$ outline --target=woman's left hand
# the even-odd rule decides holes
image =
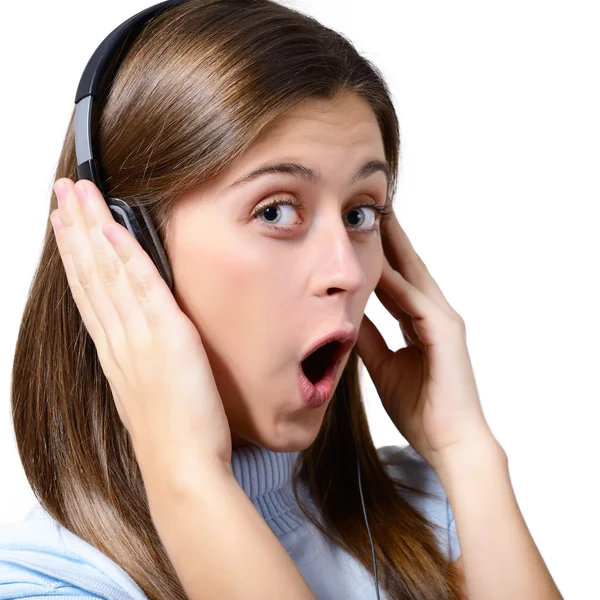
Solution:
[[[483,443],[497,444],[486,422],[481,406],[466,342],[466,331],[463,319],[449,304],[398,222],[394,213],[382,223],[382,240],[384,251],[384,268],[375,293],[384,306],[398,321],[407,346],[396,351],[391,351],[378,329],[365,314],[359,332],[356,348],[372,379],[386,412],[401,434],[432,468],[437,469],[455,449],[477,450],[477,445]]]

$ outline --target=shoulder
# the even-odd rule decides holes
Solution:
[[[89,598],[100,598],[104,600],[141,600],[146,598],[141,589],[121,567],[97,549],[78,537],[55,521],[40,505],[35,505],[22,521],[0,525],[0,600],[46,596],[76,597],[81,600]]]
[[[453,514],[446,494],[437,474],[431,467],[410,445],[402,447],[392,445],[380,447],[378,453],[387,471],[393,479],[424,493],[414,493],[403,488],[398,488],[399,494],[434,525],[440,548],[453,563],[460,555],[460,549]]]

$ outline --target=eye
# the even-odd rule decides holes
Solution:
[[[302,203],[292,198],[275,198],[272,200],[258,205],[252,213],[252,217],[265,216],[267,220],[259,219],[261,225],[284,233],[288,233],[292,231],[297,221],[293,221],[292,208],[304,209]],[[360,204],[351,209],[348,214],[358,214],[361,220],[360,214],[364,208],[371,209],[373,213],[373,219],[367,219],[371,226],[363,229],[359,229],[354,226],[350,228],[357,233],[362,234],[372,233],[379,230],[381,221],[392,215],[392,208],[388,205],[382,206],[373,201]],[[277,214],[283,212],[288,214],[288,225],[284,224],[280,224],[282,220]],[[286,218],[284,213],[283,221],[285,222]],[[364,216],[361,222],[364,222],[365,218]]]
[[[264,214],[268,220],[261,223],[276,229],[291,230],[293,223],[293,212],[292,208],[302,209],[302,205],[297,201],[290,198],[277,198],[257,206],[251,216],[260,216]],[[282,220],[277,213],[284,213],[283,219],[285,222],[285,213],[288,213],[287,220],[288,224],[278,225]]]

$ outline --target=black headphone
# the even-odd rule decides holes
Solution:
[[[125,54],[125,46],[137,36],[149,19],[167,8],[186,2],[188,0],[168,0],[145,9],[128,19],[112,31],[98,47],[88,62],[79,83],[76,95],[75,138],[77,165],[76,174],[77,180],[84,179],[90,180],[98,187],[109,207],[114,219],[128,230],[150,256],[164,280],[173,291],[172,273],[167,256],[156,230],[144,206],[131,206],[122,199],[105,196],[100,175],[100,166],[93,154],[91,130],[93,98],[99,94],[100,83],[106,71],[109,60],[118,52]],[[380,599],[377,573],[376,558],[364,503],[361,480],[360,463],[357,455],[358,480],[363,512],[371,546],[377,599]],[[117,71],[120,61],[116,61],[112,70]]]
[[[167,256],[156,230],[145,208],[141,206],[131,206],[122,199],[104,196],[98,161],[94,158],[91,131],[93,98],[99,94],[100,83],[107,69],[107,63],[118,52],[124,50],[126,44],[134,39],[149,19],[165,9],[182,3],[188,0],[168,0],[143,10],[127,20],[112,31],[98,47],[88,62],[78,85],[75,101],[76,108],[75,125],[75,140],[77,163],[76,180],[85,179],[92,181],[102,193],[116,221],[126,228],[137,240],[151,258],[172,292],[173,288],[172,273]],[[114,72],[118,68],[119,60],[114,66]]]

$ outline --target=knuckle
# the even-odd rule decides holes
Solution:
[[[103,283],[110,284],[114,284],[120,280],[121,272],[121,262],[118,256],[107,256],[101,263],[99,267],[99,276]]]
[[[462,332],[466,330],[466,325],[464,320],[455,310],[451,315],[453,323],[454,323],[458,330]]]
[[[73,299],[81,313],[84,309],[88,304],[88,300],[87,295],[81,285],[74,285],[70,286]]]
[[[137,298],[144,300],[148,298],[154,287],[153,278],[151,274],[147,272],[141,272],[131,276],[131,281],[134,292]]]
[[[194,339],[190,332],[190,328],[186,318],[182,319],[180,314],[173,315],[171,314],[160,322],[156,324],[156,343],[162,347],[167,349],[170,354],[179,355],[189,352]]]
[[[202,346],[202,342],[198,330],[193,322],[182,312],[178,312],[175,317],[175,327],[174,325],[175,332],[174,339],[176,343],[183,344],[185,349],[187,349],[198,346]]]
[[[95,265],[91,261],[83,260],[78,260],[74,262],[74,266],[77,278],[83,290],[87,291],[87,290],[91,288],[93,282],[95,270]]]

